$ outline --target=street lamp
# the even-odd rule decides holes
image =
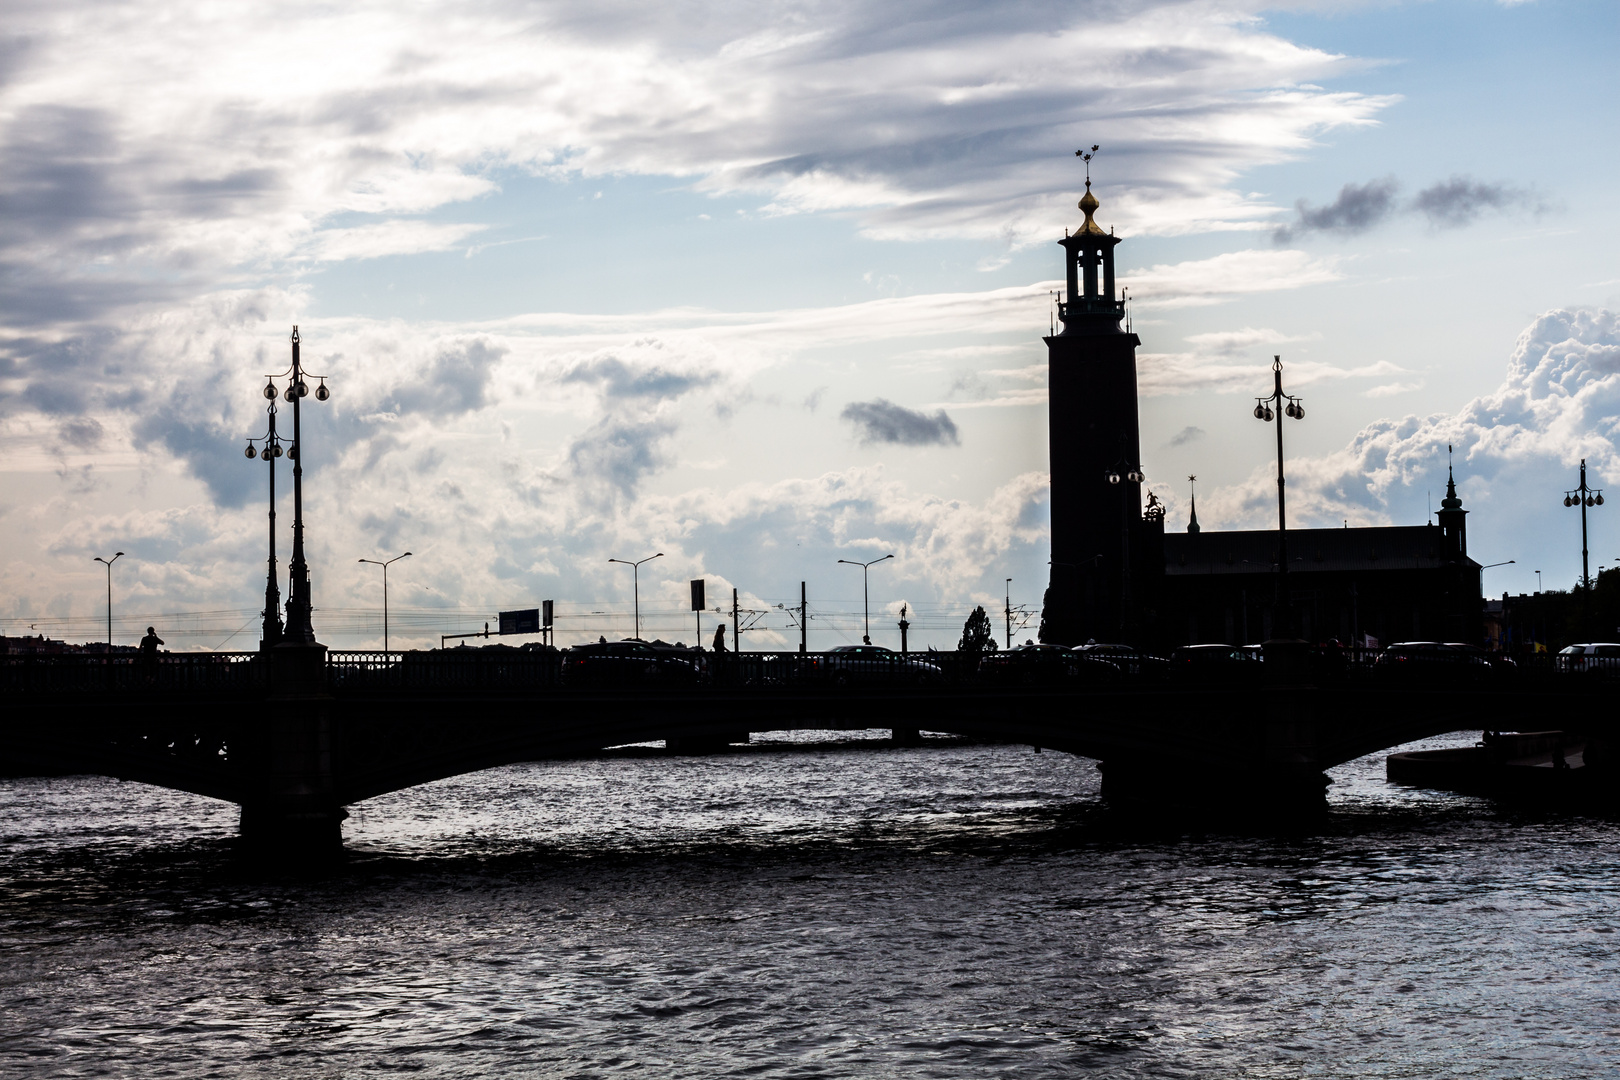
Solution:
[[[281,642],[283,635],[283,626],[280,614],[280,597],[277,579],[276,538],[275,460],[283,455],[284,447],[277,433],[275,421],[278,409],[275,403],[277,392],[272,382],[268,382],[263,392],[269,403],[267,407],[268,420],[266,434],[258,439],[249,438],[244,453],[249,460],[262,459],[268,466],[269,493],[268,530],[268,563],[261,649],[270,649]]]
[[[385,663],[386,656],[389,652],[389,620],[387,570],[388,566],[406,557],[410,557],[412,553],[408,551],[390,560],[382,561],[360,558],[357,562],[378,565],[383,568],[384,615],[385,623]]]
[[[1586,472],[1586,462],[1584,458],[1580,461],[1579,484],[1577,488],[1566,492],[1563,502],[1565,507],[1579,506],[1581,511],[1582,543],[1582,563],[1583,569],[1582,582],[1583,594],[1590,594],[1590,584],[1588,550],[1587,509],[1596,506],[1602,506],[1604,501],[1601,489],[1590,488],[1587,483]]]
[[[288,381],[280,391],[282,398],[293,406],[293,440],[286,452],[293,462],[294,516],[292,557],[289,568],[289,597],[286,605],[287,619],[283,641],[299,645],[315,645],[316,640],[311,621],[312,599],[304,548],[301,487],[303,452],[301,437],[301,400],[311,392],[305,378],[316,378],[320,383],[314,390],[315,399],[324,402],[332,396],[324,381],[326,377],[308,373],[302,368],[298,327],[294,325],[291,337],[292,357],[290,367],[281,373],[268,376],[263,392],[266,398],[273,401],[279,391],[275,379],[284,378]]]
[[[1301,398],[1285,393],[1282,386],[1280,356],[1274,356],[1274,389],[1273,394],[1257,398],[1253,413],[1255,418],[1268,422],[1277,421],[1277,482],[1279,513],[1279,536],[1276,610],[1284,625],[1273,629],[1275,637],[1292,636],[1294,632],[1288,573],[1288,559],[1286,541],[1285,488],[1283,430],[1280,418],[1272,411],[1275,404],[1277,412],[1297,420],[1303,419],[1304,411]]]
[[[119,551],[110,559],[105,559],[99,556],[93,557],[95,561],[105,564],[107,584],[106,588],[107,600],[107,636],[108,654],[110,658],[112,643],[112,617],[111,598],[110,575],[112,563],[125,554]]]
[[[635,613],[635,640],[641,640],[641,635],[639,617],[639,566],[662,556],[665,554],[661,552],[638,561],[633,562],[610,557],[609,562],[632,566]]]
[[[1516,564],[1516,560],[1507,560],[1507,561],[1490,564],[1480,567],[1481,570],[1503,565],[1511,565]]]
[[[1006,579],[1006,590],[1004,611],[1005,617],[1006,640],[1008,649],[1012,649],[1011,629],[1010,584],[1012,579],[1010,577]]]
[[[863,607],[865,618],[865,629],[863,635],[863,643],[870,644],[869,600],[868,577],[868,570],[870,566],[895,557],[892,553],[866,563],[841,559],[837,563],[859,566],[863,569]]]

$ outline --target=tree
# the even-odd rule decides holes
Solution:
[[[982,606],[977,606],[966,621],[962,637],[958,647],[961,652],[975,655],[985,652],[994,652],[997,648],[997,643],[993,633],[989,618]]]

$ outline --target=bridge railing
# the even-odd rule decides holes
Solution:
[[[561,663],[559,653],[544,651],[466,649],[462,650],[389,652],[370,651],[327,651],[328,680],[333,692],[358,691],[469,691],[528,690],[558,685]]]
[[[97,655],[79,654],[44,656],[0,656],[0,696],[40,698],[103,695],[158,695],[207,692],[246,695],[261,694],[267,687],[266,669],[259,654],[246,652],[164,653],[149,661],[132,654]]]

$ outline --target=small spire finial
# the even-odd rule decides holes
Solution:
[[[1187,529],[1187,533],[1200,533],[1201,529],[1196,516],[1196,475],[1189,474],[1188,479],[1191,486],[1191,510],[1189,523]]]

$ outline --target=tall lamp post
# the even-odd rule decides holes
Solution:
[[[105,559],[99,556],[94,557],[94,561],[103,563],[106,568],[107,624],[107,650],[110,657],[112,645],[112,615],[110,577],[112,563],[125,554],[119,551],[110,559]]]
[[[892,553],[868,562],[862,562],[839,559],[837,563],[859,566],[863,569],[863,600],[864,622],[863,642],[870,644],[869,602],[868,571],[870,566],[895,557]]]
[[[268,420],[266,434],[258,439],[249,438],[244,453],[249,460],[257,458],[264,460],[268,466],[269,496],[268,525],[268,563],[261,649],[270,649],[281,642],[283,635],[283,625],[280,612],[280,596],[277,575],[276,540],[275,460],[283,455],[284,447],[277,433],[275,421],[278,409],[275,403],[277,390],[273,383],[267,383],[262,393],[269,402],[267,409]]]
[[[639,617],[639,566],[665,555],[661,552],[638,561],[629,561],[610,557],[609,562],[632,566],[633,574],[633,587],[635,618],[635,638],[640,641],[641,635]]]
[[[301,400],[311,392],[305,378],[316,378],[320,383],[314,390],[316,399],[324,402],[332,396],[324,381],[326,377],[306,372],[301,363],[299,331],[294,325],[291,337],[291,366],[280,374],[267,376],[266,397],[272,397],[277,390],[275,380],[282,377],[287,380],[280,396],[293,406],[293,440],[287,454],[293,462],[294,523],[292,556],[289,568],[289,595],[286,606],[287,617],[283,643],[301,645],[317,644],[311,621],[312,602],[307,564],[305,560],[302,509],[302,465],[304,456],[301,435]]]
[[[1566,492],[1563,502],[1565,507],[1579,506],[1581,511],[1582,549],[1582,582],[1583,594],[1590,594],[1587,513],[1588,508],[1603,505],[1604,500],[1601,489],[1590,488],[1587,483],[1586,470],[1586,462],[1584,458],[1580,461],[1579,484],[1577,488]]]
[[[1295,632],[1293,623],[1286,535],[1285,489],[1283,431],[1282,419],[1272,410],[1297,420],[1303,419],[1304,411],[1301,398],[1285,393],[1282,385],[1280,356],[1274,356],[1274,389],[1273,394],[1257,398],[1252,415],[1257,419],[1277,423],[1277,483],[1279,514],[1277,594],[1275,604],[1278,618],[1283,624],[1273,628],[1273,637],[1292,636]]]
[[[411,552],[407,551],[401,555],[388,560],[382,561],[360,558],[357,562],[378,565],[383,568],[383,589],[385,632],[385,657],[389,651],[389,617],[387,571],[389,565],[402,559],[411,556]]]
[[[1006,648],[1012,649],[1011,624],[1010,589],[1011,578],[1006,578],[1006,591],[1004,603]]]

